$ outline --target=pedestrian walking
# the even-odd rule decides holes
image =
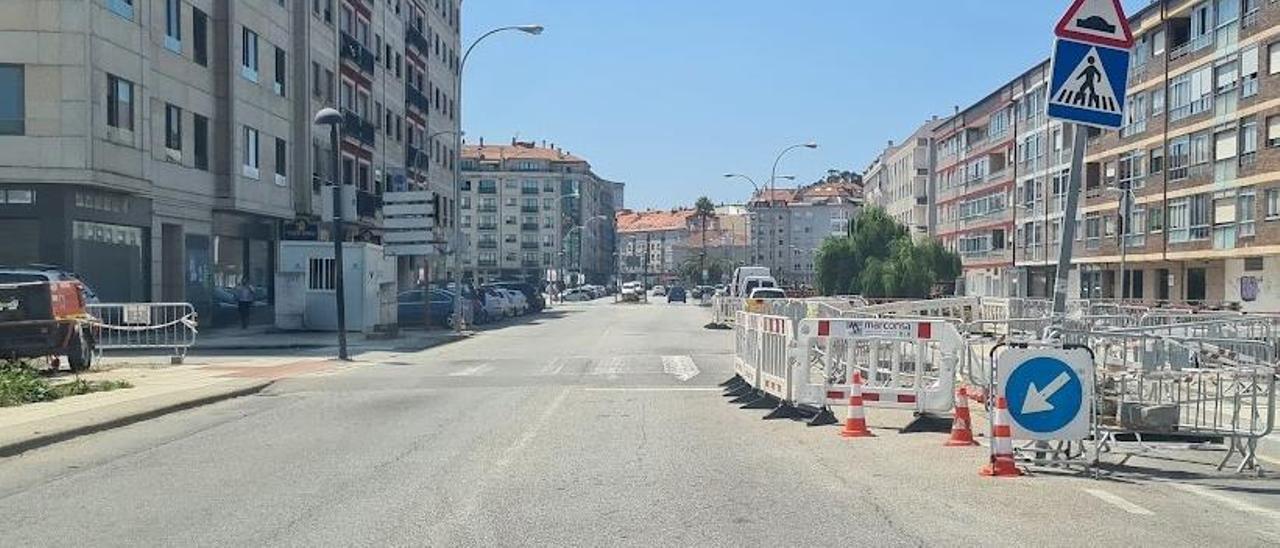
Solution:
[[[247,329],[253,304],[255,299],[254,291],[246,276],[235,289],[240,320],[242,329]]]

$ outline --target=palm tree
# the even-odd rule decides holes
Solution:
[[[695,214],[699,219],[701,235],[701,249],[699,261],[700,267],[699,276],[705,276],[706,268],[706,236],[708,220],[716,215],[715,210],[715,206],[707,196],[702,196],[695,202]],[[707,280],[700,278],[701,283],[705,284]]]

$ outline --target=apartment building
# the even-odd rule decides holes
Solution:
[[[0,6],[6,30],[0,30],[0,231],[9,243],[0,247],[0,264],[53,263],[79,272],[104,301],[189,301],[208,312],[222,289],[247,278],[264,302],[270,302],[279,221],[293,217],[289,155],[296,149],[290,123],[296,93],[287,63],[293,16],[283,2],[216,2],[208,0],[97,0],[82,2],[31,0]]]
[[[884,151],[868,166],[863,175],[866,204],[884,209],[889,216],[910,230],[916,239],[928,237],[934,234],[936,225],[935,144],[933,140],[934,128],[940,123],[936,116],[923,124],[909,137],[898,145],[890,140]]]
[[[481,281],[521,279],[536,282],[555,279],[573,279],[579,282],[603,284],[612,280],[615,261],[615,195],[622,183],[606,180],[595,174],[589,162],[551,144],[515,141],[508,145],[479,144],[463,146],[460,221],[469,249],[463,253],[464,279]]]
[[[461,2],[434,0],[313,0],[294,4],[300,31],[294,34],[294,49],[301,53],[294,69],[299,79],[307,84],[307,100],[300,100],[293,116],[296,139],[310,144],[298,157],[299,169],[311,168],[311,184],[296,187],[297,228],[284,235],[292,239],[314,239],[319,235],[331,237],[320,225],[322,194],[334,179],[328,129],[311,123],[315,112],[325,107],[337,107],[343,115],[338,180],[355,188],[357,216],[346,228],[345,240],[380,242],[381,196],[386,191],[430,190],[442,196],[441,218],[437,220],[441,241],[452,237],[452,205],[456,197],[454,178],[454,143],[459,127],[457,98]],[[403,256],[398,261],[402,281],[422,267],[427,278],[437,280],[447,278],[446,255],[436,254],[424,263]]]
[[[618,266],[619,278],[625,281],[643,281],[647,286],[672,283],[680,278],[680,264],[689,247],[691,239],[690,225],[695,222],[696,212],[692,209],[683,208],[670,210],[649,210],[643,211],[621,210],[616,215],[619,261]]]
[[[757,264],[768,267],[780,283],[789,286],[812,286],[816,279],[815,259],[822,244],[828,237],[847,234],[850,221],[855,219],[863,204],[862,178],[853,173],[847,179],[833,175],[819,182],[798,188],[765,190],[756,193],[747,205],[751,215],[752,244]]]
[[[1245,310],[1280,311],[1280,177],[1280,5],[1262,0],[1167,1],[1152,4],[1130,17],[1137,42],[1133,52],[1125,125],[1120,131],[1093,134],[1089,142],[1079,231],[1075,243],[1077,273],[1072,276],[1080,295],[1092,297],[1126,297],[1147,301],[1193,301],[1238,303]],[[1135,204],[1122,214],[1119,199],[1129,189]]]

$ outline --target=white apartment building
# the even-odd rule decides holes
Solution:
[[[934,177],[936,158],[932,132],[939,122],[936,116],[919,128],[908,138],[899,144],[889,141],[886,148],[863,173],[865,199],[867,204],[884,209],[889,216],[909,229],[914,238],[928,237],[934,233],[937,221],[935,204],[936,192]]]
[[[863,204],[861,178],[845,182],[821,182],[794,189],[765,190],[756,194],[747,206],[751,214],[752,246],[756,259],[753,263],[769,267],[779,282],[787,286],[814,285],[816,278],[815,260],[822,243],[829,237],[847,234],[850,221],[855,219]]]
[[[463,279],[473,281],[520,280],[536,282],[558,279],[604,284],[612,280],[615,262],[615,193],[623,184],[598,177],[587,161],[551,144],[513,141],[508,145],[485,144],[482,139],[479,145],[464,146],[459,219],[468,244],[462,255],[464,270]]]

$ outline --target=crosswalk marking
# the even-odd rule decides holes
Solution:
[[[663,369],[665,373],[672,375],[682,382],[686,382],[699,374],[699,370],[692,358],[686,355],[678,355],[676,356],[662,356]]]

